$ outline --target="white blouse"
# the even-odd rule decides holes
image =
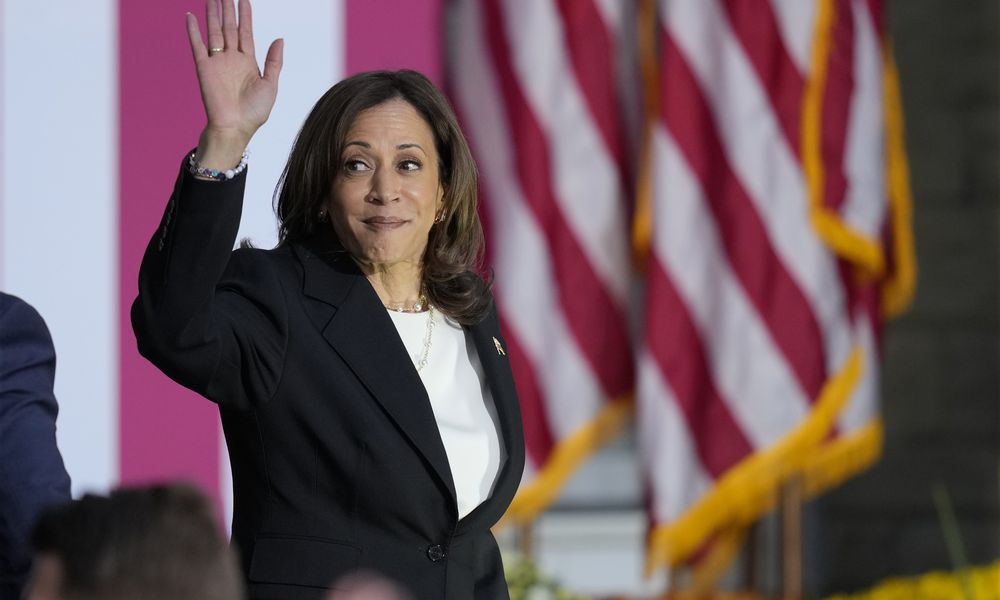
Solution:
[[[499,434],[495,404],[484,377],[482,367],[474,343],[462,327],[436,310],[419,313],[388,312],[415,366],[422,360],[426,344],[429,318],[434,319],[425,365],[418,371],[427,392],[447,455],[456,491],[459,518],[463,518],[491,495],[497,477],[504,450]]]

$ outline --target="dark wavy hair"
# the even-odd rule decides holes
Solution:
[[[245,597],[245,588],[236,555],[218,528],[211,503],[201,492],[186,483],[115,489],[108,496],[87,494],[81,498],[46,508],[33,527],[31,541],[36,554],[53,556],[62,567],[60,597],[78,600],[116,599],[173,600],[180,598],[198,598],[202,600],[235,600]]]
[[[448,101],[423,74],[409,70],[364,72],[340,81],[318,100],[299,131],[276,189],[276,210],[279,221],[279,245],[301,242],[319,233],[335,234],[329,224],[318,217],[322,205],[329,197],[350,127],[361,112],[389,101],[400,99],[409,103],[428,124],[433,133],[439,160],[439,178],[444,191],[443,219],[431,228],[422,263],[422,285],[428,300],[444,314],[462,324],[473,324],[482,319],[491,305],[490,282],[482,277],[483,233],[477,206],[477,170],[467,143]]]

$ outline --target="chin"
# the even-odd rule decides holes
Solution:
[[[414,262],[408,256],[402,253],[389,250],[369,250],[361,254],[361,258],[365,263],[373,265],[382,265],[391,266],[397,264],[409,262]]]

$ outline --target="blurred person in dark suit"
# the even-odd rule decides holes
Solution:
[[[70,480],[57,447],[55,433],[58,407],[53,391],[55,368],[55,352],[49,332],[43,320],[34,308],[17,297],[0,292],[0,600],[17,600],[29,573],[30,554],[27,544],[28,532],[38,513],[47,506],[70,499]]]
[[[90,495],[46,510],[40,517],[32,533],[32,544],[36,552],[34,570],[27,600],[237,600],[243,598],[244,590],[236,559],[214,518],[212,507],[203,494],[188,485],[173,484],[138,488],[123,488],[106,496]]]

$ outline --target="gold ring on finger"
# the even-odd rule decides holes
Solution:
[[[210,55],[213,55],[224,51],[224,47],[217,47],[215,48],[210,48],[209,51]]]

